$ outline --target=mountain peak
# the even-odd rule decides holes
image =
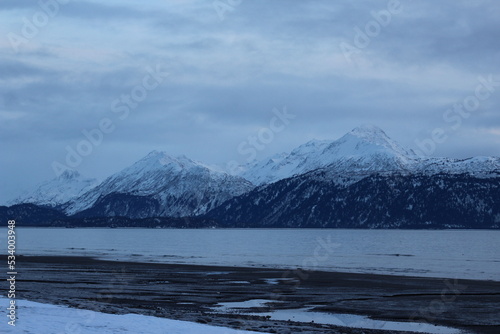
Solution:
[[[67,214],[73,214],[95,207],[93,212],[103,216],[110,215],[130,215],[134,218],[143,218],[148,215],[167,216],[190,216],[203,213],[230,198],[241,194],[254,188],[250,182],[240,177],[229,175],[221,171],[215,171],[206,166],[183,155],[175,157],[164,152],[154,150],[138,161],[118,172],[110,176],[94,189],[66,203],[64,209]],[[116,202],[105,202],[117,194],[123,194],[135,196],[134,198],[121,198]],[[120,203],[115,206],[109,206],[105,203]],[[140,202],[144,199],[148,202]]]
[[[362,173],[392,170],[406,170],[413,162],[413,152],[404,148],[387,136],[383,130],[373,125],[364,125],[355,128],[337,140],[313,140],[296,148],[279,159],[273,160],[268,160],[265,164],[259,163],[244,171],[241,175],[257,185],[274,182],[278,180],[322,168],[328,168],[338,174],[355,172]]]
[[[154,150],[150,152],[145,156],[141,159],[138,161],[145,160],[156,160],[161,159],[167,157],[172,158],[168,153],[164,151]]]
[[[353,142],[353,138],[355,143],[361,141],[366,147],[370,146],[370,147],[374,148],[378,147],[379,149],[391,151],[403,157],[412,157],[416,154],[413,151],[405,148],[400,145],[392,139],[380,128],[376,126],[372,125],[363,125],[358,127],[357,127],[352,130],[337,141],[337,144],[349,142]],[[356,144],[356,147],[359,147],[359,144]],[[366,154],[367,152],[362,153]]]
[[[384,132],[381,128],[373,124],[367,123],[363,124],[362,124],[354,128],[352,131],[359,130],[359,131],[374,132]]]
[[[70,180],[75,179],[81,176],[81,175],[78,171],[69,169],[66,169],[58,178],[58,179],[65,180]]]
[[[380,128],[374,125],[369,124],[365,124],[357,127],[350,131],[349,133],[358,136],[363,136],[361,137],[370,136],[375,136],[373,135],[387,137],[386,133]]]
[[[148,153],[145,157],[145,158],[149,157],[153,157],[158,156],[166,153],[164,151],[152,150],[152,151]]]
[[[164,151],[153,150],[144,157],[135,163],[141,165],[146,165],[151,167],[159,164],[163,166],[170,165],[176,165],[183,166],[191,164],[196,164],[196,163],[184,155],[181,155],[176,157],[171,155]]]
[[[325,140],[320,140],[314,139],[294,149],[291,153],[293,155],[299,155],[310,154],[314,152],[316,152],[323,149],[326,145],[327,145],[332,142],[331,141]]]
[[[22,194],[10,202],[10,204],[32,203],[38,205],[51,206],[53,207],[64,203],[71,199],[76,197],[97,186],[97,180],[85,177],[75,170],[67,169],[59,176],[49,180],[40,183],[31,189],[26,191]]]

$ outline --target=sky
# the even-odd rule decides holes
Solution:
[[[53,178],[66,168],[72,168],[87,176],[102,179],[126,167],[154,150],[165,151],[173,156],[182,155],[211,164],[245,163],[252,158],[259,159],[290,150],[312,139],[337,139],[359,125],[372,124],[381,128],[394,140],[425,155],[463,158],[482,155],[500,156],[500,19],[500,2],[493,0],[382,0],[378,1],[280,0],[106,0],[2,0],[0,4],[0,204],[38,183]]]

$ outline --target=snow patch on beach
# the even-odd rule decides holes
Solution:
[[[124,334],[134,334],[138,333],[147,334],[197,334],[201,333],[208,334],[263,334],[254,332],[245,331],[181,321],[134,314],[116,315],[97,312],[22,300],[17,300],[16,305],[18,305],[16,327],[7,324],[7,317],[0,322],[0,333],[51,334],[73,333],[88,334],[113,334],[117,333]],[[4,311],[10,301],[4,297],[0,297],[0,306]]]

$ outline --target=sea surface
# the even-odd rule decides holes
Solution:
[[[358,230],[336,229],[147,229],[67,228],[30,228],[16,227],[16,255],[50,255],[93,256],[101,259],[140,262],[151,262],[259,267],[298,268],[315,270],[398,275],[489,280],[500,281],[500,231],[484,230]],[[5,255],[7,251],[7,229],[0,229],[4,237],[0,237],[0,248]],[[22,273],[22,262],[17,262],[17,269]]]

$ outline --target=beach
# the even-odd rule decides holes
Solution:
[[[500,329],[500,281],[456,280],[452,278],[428,278],[366,274],[260,268],[124,262],[99,260],[87,257],[35,256],[18,256],[17,298],[114,314],[126,314],[131,313],[182,320],[240,329],[274,333],[386,333],[393,332],[383,329],[350,328],[318,323],[270,319],[263,315],[274,311],[307,308],[313,311],[341,314],[356,314],[383,321],[416,322],[462,329],[474,333],[498,333]],[[246,302],[253,300],[263,300],[268,302],[245,311],[228,313],[218,311],[224,303]],[[249,315],[249,311],[261,315]],[[24,315],[19,314],[20,321]]]

